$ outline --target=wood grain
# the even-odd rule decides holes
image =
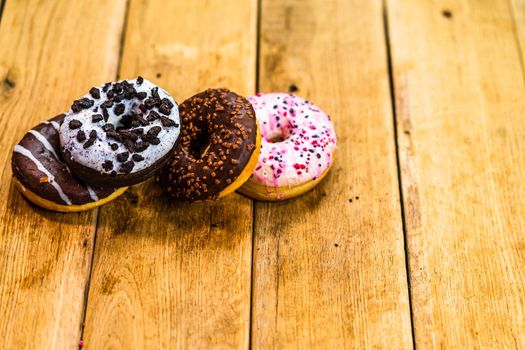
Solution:
[[[50,118],[68,109],[73,98],[85,93],[90,86],[113,78],[117,69],[119,39],[123,21],[124,1],[89,1],[83,2],[59,1],[50,2],[34,1],[8,1],[4,9],[0,30],[0,164],[2,164],[0,198],[0,349],[40,348],[47,349],[72,349],[78,344],[85,292],[92,252],[96,211],[67,215],[48,212],[37,208],[24,201],[11,182],[11,152],[14,145],[30,127],[42,120]]]
[[[403,190],[406,217],[416,346],[423,348],[523,348],[525,344],[525,275],[523,268],[525,264],[525,141],[525,84],[510,6],[506,1],[458,1],[454,2],[403,0],[390,0],[388,6],[390,27]]]
[[[513,16],[514,28],[519,46],[520,54],[519,56],[522,62],[522,65],[525,65],[525,4],[525,0],[510,0]]]
[[[390,98],[386,51],[381,1],[376,1],[272,0],[262,2],[262,18],[260,52],[260,91],[287,91],[292,84],[299,88],[298,93],[319,105],[332,116],[338,136],[338,145],[331,173],[314,191],[296,199],[282,203],[256,203],[255,232],[253,318],[252,346],[259,349],[305,348],[412,348],[410,317],[396,161],[392,109]]]
[[[124,201],[102,208],[99,222],[92,278],[88,300],[85,339],[86,345],[94,349],[121,348],[130,349],[247,348],[249,339],[250,289],[252,238],[252,202],[236,194],[214,203],[172,204],[163,199],[155,183],[150,182],[133,188]],[[255,85],[256,15],[256,1],[131,1],[121,72],[122,77],[133,77],[140,74],[167,89],[179,102],[208,87],[226,86],[242,94],[253,93]]]

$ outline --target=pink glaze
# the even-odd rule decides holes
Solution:
[[[311,103],[293,94],[277,93],[259,94],[248,97],[255,111],[261,129],[262,137],[261,151],[257,165],[249,181],[257,183],[266,187],[289,187],[302,184],[317,179],[327,169],[331,166],[333,156],[336,146],[336,136],[334,128],[329,116]],[[272,142],[270,141],[280,137],[282,141]]]

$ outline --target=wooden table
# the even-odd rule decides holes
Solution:
[[[128,0],[51,1],[5,0],[0,27],[0,160],[2,165],[0,195],[0,349],[76,349],[81,339],[86,349],[307,348],[448,348],[525,348],[525,0],[384,0],[202,0],[196,1]],[[296,90],[331,114],[339,136],[336,162],[327,179],[313,191],[297,199],[281,203],[254,202],[236,193],[215,203],[169,204],[158,199],[160,192],[153,181],[134,187],[113,203],[94,211],[67,215],[40,210],[23,200],[11,181],[10,159],[12,147],[32,125],[68,109],[72,101],[92,86],[120,78],[132,78],[140,74],[168,89],[179,102],[204,88],[226,86],[242,94]]]

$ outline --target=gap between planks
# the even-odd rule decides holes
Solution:
[[[7,0],[0,0],[0,24],[1,22],[2,17],[3,13],[3,9],[4,11],[5,4]]]
[[[395,151],[397,172],[399,196],[403,235],[404,245],[404,253],[406,272],[409,308],[410,312],[410,317],[412,344],[413,349],[416,349],[413,314],[412,295],[411,287],[410,283],[411,279],[411,274],[409,262],[409,257],[407,235],[407,228],[406,224],[402,180],[401,163],[400,159],[398,137],[397,116],[395,88],[393,72],[393,66],[391,50],[388,15],[388,7],[385,0],[382,0],[383,20],[387,62],[390,95],[392,107],[393,124]]]
[[[254,298],[254,273],[255,267],[254,252],[255,248],[256,208],[257,201],[252,200],[252,232],[251,261],[250,284],[250,299],[249,326],[248,343],[249,349],[252,349],[252,337],[253,329],[252,325]],[[257,0],[256,29],[256,33],[255,72],[255,93],[259,93],[260,85],[260,55],[261,29],[262,7],[262,0]]]

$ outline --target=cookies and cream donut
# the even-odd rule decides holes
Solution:
[[[334,154],[336,147],[336,134],[332,123],[328,115],[311,103],[293,94],[277,93],[267,93],[248,97],[256,113],[263,138],[258,163],[250,179],[238,191],[254,199],[272,201],[288,199],[302,194],[316,186],[327,174],[333,163]]]
[[[182,125],[181,136],[170,164],[164,168],[159,177],[160,184],[168,194],[177,199],[190,201],[220,198],[236,190],[249,178],[257,162],[261,138],[254,112],[250,103],[243,97],[227,89],[208,89],[184,101],[180,106]]]
[[[70,212],[87,210],[106,203],[114,199],[124,192],[127,188],[118,189],[111,186],[101,187],[91,186],[72,176],[67,165],[61,158],[59,137],[58,130],[65,115],[61,115],[44,122],[28,131],[14,148],[12,158],[12,169],[16,186],[28,200],[44,208],[56,211]]]
[[[180,123],[177,103],[167,92],[145,79],[141,77],[133,80],[125,80],[92,88],[89,93],[74,102],[65,117],[60,129],[61,153],[74,174],[91,184],[110,186],[124,186],[138,183],[153,175],[169,158],[173,152],[180,132]]]

